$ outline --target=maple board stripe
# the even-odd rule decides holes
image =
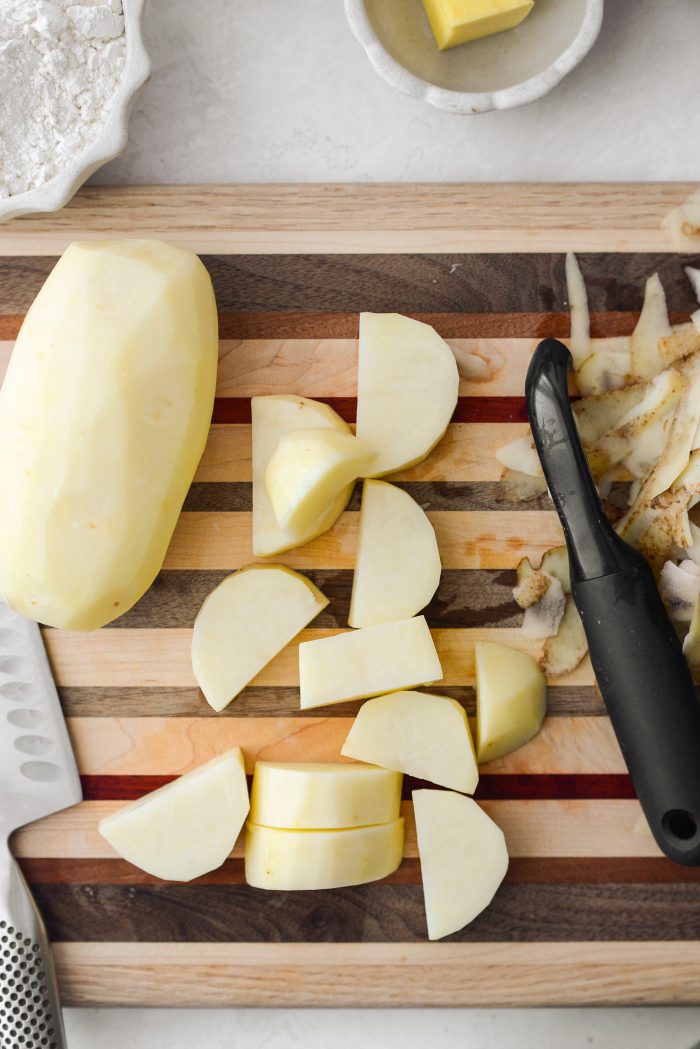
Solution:
[[[564,542],[559,518],[554,510],[514,509],[510,507],[496,511],[427,511],[436,532],[444,569],[515,569],[523,556],[540,557],[547,549]],[[189,512],[180,515],[164,563],[166,569],[235,569],[253,562],[251,513],[245,512]],[[274,559],[297,569],[322,568],[355,569],[359,512],[345,512],[330,530],[307,544],[279,555]]]
[[[242,747],[248,773],[252,773],[257,760],[330,762],[345,761],[340,753],[353,721],[352,717],[326,717],[320,708],[312,718],[256,717],[225,718],[199,717],[68,718],[68,725],[81,774],[114,775],[180,775],[230,748]],[[625,774],[627,770],[608,717],[573,717],[562,715],[546,719],[540,732],[522,748],[482,766],[484,774]]]
[[[700,869],[681,866],[663,857],[616,857],[588,859],[584,857],[517,857],[511,859],[504,884],[598,884],[683,884],[700,882]],[[119,858],[22,858],[19,865],[31,885],[72,884],[78,886],[102,884],[115,885],[162,885],[163,881]],[[245,884],[243,858],[227,859],[222,866],[190,882],[194,886]],[[383,884],[421,884],[420,862],[418,858],[406,858],[396,871],[383,880]]]
[[[95,885],[83,889],[80,885],[36,885],[37,900],[53,940],[69,941],[266,942],[385,942],[396,938],[399,921],[403,943],[425,942],[426,932],[422,885],[379,883],[324,891],[322,903],[317,894],[309,892],[268,893],[242,884],[200,886],[164,884],[143,886]],[[700,882],[630,884],[502,884],[493,903],[470,924],[448,939],[453,942],[632,941],[695,941],[700,935]]]
[[[46,629],[43,635],[58,686],[107,687],[140,687],[144,686],[191,687],[196,684],[191,665],[191,630],[182,628],[125,630],[107,627],[95,632],[83,634]],[[518,628],[437,628],[432,634],[441,662],[444,677],[436,683],[444,687],[474,685],[474,643],[479,640],[489,640],[513,646],[537,656],[541,651],[542,641],[524,637]],[[291,644],[271,660],[254,680],[254,685],[293,687],[299,685],[297,645]],[[549,683],[573,686],[592,686],[593,677],[590,661],[585,658],[574,671],[564,677],[554,679]],[[340,630],[308,628],[296,636],[299,642],[332,636]]]
[[[553,775],[525,774],[481,774],[474,796],[477,800],[599,799],[628,799],[636,797],[628,774],[569,774]],[[81,775],[84,801],[133,801],[175,780],[173,775],[92,775]],[[402,786],[403,798],[409,801],[413,790],[434,785],[405,775]]]
[[[661,857],[661,853],[652,837],[637,800],[629,799],[545,799],[536,801],[516,799],[482,800],[481,805],[504,831],[510,857],[553,858]],[[78,805],[35,822],[14,834],[11,847],[18,858],[96,859],[115,858],[115,852],[98,831],[98,823],[104,817],[117,811],[128,803],[121,801],[83,801]],[[415,859],[418,855],[413,807],[410,801],[402,801],[401,813],[405,820],[404,857]],[[244,837],[241,833],[230,854],[234,859],[244,856]]]

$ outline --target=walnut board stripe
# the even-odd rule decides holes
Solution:
[[[661,855],[644,819],[638,801],[629,799],[588,800],[584,799],[546,799],[534,800],[483,800],[483,807],[503,830],[511,857],[570,858],[657,857]],[[13,835],[13,849],[18,858],[71,859],[114,859],[116,855],[97,829],[98,820],[116,811],[125,803],[116,801],[85,801],[75,807],[37,821]],[[404,858],[415,860],[418,856],[412,803],[402,802],[402,814],[406,820]],[[232,849],[232,857],[239,859],[243,856],[243,835]],[[318,895],[318,904],[322,907],[323,897]]]
[[[665,861],[650,837],[586,660],[572,675],[549,684],[549,715],[542,733],[521,751],[484,767],[477,797],[505,831],[512,857],[509,874],[491,909],[455,943],[427,944],[411,803],[406,801],[406,860],[392,877],[375,885],[312,895],[255,893],[244,885],[241,843],[220,870],[191,885],[165,885],[118,859],[97,832],[98,817],[231,745],[243,742],[250,772],[255,755],[336,759],[358,702],[302,713],[298,708],[296,651],[292,645],[220,716],[209,709],[191,676],[189,632],[200,601],[226,572],[250,560],[250,395],[288,391],[327,400],[352,424],[356,411],[356,346],[359,309],[398,310],[433,323],[462,359],[469,353],[482,359],[479,381],[463,373],[457,411],[445,439],[427,461],[394,477],[428,510],[438,528],[445,564],[442,584],[427,613],[446,672],[436,691],[455,696],[474,715],[473,642],[481,636],[538,652],[539,645],[522,639],[510,590],[520,556],[536,557],[562,537],[546,498],[521,510],[499,503],[497,448],[524,432],[523,379],[536,340],[569,333],[562,252],[576,249],[588,285],[593,335],[627,334],[636,322],[646,276],[659,270],[674,321],[685,320],[696,305],[682,266],[700,264],[700,255],[676,256],[660,220],[695,187],[675,186],[446,187],[182,187],[112,190],[89,188],[58,215],[17,220],[1,228],[0,243],[0,376],[25,311],[65,243],[84,236],[159,235],[205,253],[220,311],[220,362],[214,425],[164,570],[151,590],[119,624],[90,636],[45,631],[89,801],[18,832],[13,842],[50,923],[65,1000],[92,1003],[462,1004],[604,1001],[700,1001],[700,874]],[[325,538],[279,559],[307,570],[332,600],[304,637],[325,636],[345,626],[356,542],[358,492],[348,511]]]
[[[316,1005],[321,1006],[494,1006],[626,1004],[697,1004],[700,945],[696,942],[656,942],[424,943],[400,943],[351,944],[307,943],[110,943],[60,942],[53,945],[59,977],[66,1005],[131,1005],[282,1006]]]
[[[59,253],[74,239],[122,236],[163,237],[202,253],[254,254],[366,252],[422,252],[449,251],[462,253],[594,251],[603,252],[672,252],[675,246],[662,220],[698,189],[693,183],[541,184],[476,184],[462,185],[235,185],[110,187],[83,187],[73,200],[55,216],[25,216],[6,225],[0,244],[2,255],[48,256]]]
[[[371,943],[402,941],[407,944],[425,942],[426,926],[421,884],[376,884],[325,891],[322,904],[315,892],[267,893],[242,884],[198,886],[161,884],[145,886],[81,885],[35,886],[35,893],[52,938],[63,942],[96,940],[186,942],[287,942],[352,943],[360,940]],[[491,905],[461,931],[446,938],[446,942],[471,943],[484,941],[514,943],[598,941],[695,941],[700,935],[700,883],[689,882],[676,884],[570,884],[502,885]],[[95,909],[101,914],[99,927],[94,920]]]
[[[423,613],[431,627],[456,627],[460,628],[494,626],[519,627],[523,613],[513,600],[512,589],[516,581],[516,573],[509,570],[448,570],[443,571],[437,592]],[[228,575],[227,571],[166,570],[160,573],[147,593],[132,609],[114,622],[113,629],[140,628],[191,628],[204,599]],[[330,603],[314,620],[314,627],[323,628],[347,627],[353,574],[351,569],[310,569],[304,574],[320,588]]]
[[[127,631],[108,627],[97,632],[85,634],[46,629],[44,639],[58,686],[106,687],[151,686],[179,687],[196,685],[190,661],[191,630],[177,628],[167,629],[148,628]],[[488,627],[481,629],[437,629],[432,632],[444,674],[439,685],[474,685],[474,641],[491,640],[517,647],[536,655],[540,653],[542,642],[523,637],[517,628]],[[294,643],[276,656],[253,681],[260,686],[298,686],[298,654]],[[593,677],[589,662],[585,660],[573,671],[564,677],[552,679],[553,684],[592,686]],[[300,642],[333,635],[341,631],[332,629],[306,629],[297,636]]]
[[[134,686],[114,687],[75,686],[59,687],[59,693],[64,711],[67,717],[189,717],[194,716],[220,718],[249,716],[302,717],[317,716],[318,710],[300,710],[298,688],[279,686],[254,686],[243,690],[232,704],[220,712],[216,712],[204,702],[200,690],[195,687]],[[548,716],[598,716],[606,714],[602,698],[594,686],[565,686],[555,685],[548,688]],[[470,686],[454,686],[432,685],[429,691],[442,695],[447,695],[461,703],[472,717],[475,713],[475,689]],[[323,709],[324,718],[355,716],[361,701],[334,704]]]

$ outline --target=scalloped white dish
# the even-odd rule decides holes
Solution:
[[[26,214],[56,211],[63,207],[87,179],[102,165],[120,154],[126,146],[129,117],[137,91],[147,80],[151,71],[151,64],[142,39],[142,18],[146,0],[121,0],[125,20],[126,54],[124,72],[105,123],[85,150],[75,158],[75,162],[46,183],[23,193],[0,200],[0,222]]]
[[[602,24],[604,0],[537,0],[529,16],[516,28],[441,52],[437,48],[420,0],[345,0],[345,11],[351,30],[364,48],[371,63],[382,78],[403,93],[423,100],[437,108],[456,114],[465,115],[520,106],[542,97],[558,84],[584,57],[594,44]]]

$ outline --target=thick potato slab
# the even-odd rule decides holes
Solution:
[[[339,829],[392,822],[399,817],[402,777],[400,773],[364,764],[324,763],[292,763],[257,761],[255,768],[251,797],[250,822],[286,829]]]

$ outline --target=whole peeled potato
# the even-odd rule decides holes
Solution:
[[[128,240],[99,243],[75,243],[66,250],[39,292],[20,330],[0,394],[0,489],[4,495],[0,523],[0,595],[18,612],[42,623],[75,630],[94,630],[126,612],[145,592],[160,569],[182,505],[205,445],[213,406],[217,360],[217,311],[210,277],[197,255],[159,241]]]

